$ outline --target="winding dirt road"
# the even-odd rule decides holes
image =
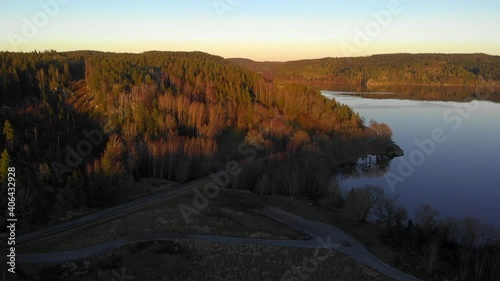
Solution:
[[[59,263],[69,261],[82,259],[101,254],[112,249],[141,242],[162,241],[181,239],[210,241],[219,243],[234,244],[251,244],[282,247],[305,248],[313,249],[317,248],[334,249],[343,253],[351,257],[355,260],[383,274],[396,280],[411,281],[420,280],[388,265],[372,254],[359,242],[351,236],[339,229],[331,225],[317,221],[309,220],[273,207],[258,211],[259,213],[291,226],[313,238],[309,240],[284,240],[262,239],[206,235],[201,235],[177,233],[156,233],[132,235],[115,240],[99,244],[86,248],[53,253],[23,254],[18,254],[18,262],[25,263]]]
[[[390,266],[371,253],[358,241],[353,237],[347,234],[340,229],[332,225],[317,221],[309,220],[273,207],[262,210],[261,213],[281,222],[287,224],[308,235],[322,244],[321,241],[328,241],[328,245],[337,245],[333,248],[347,255],[359,262],[383,274],[396,280],[414,281],[419,279]]]
[[[24,244],[28,242],[35,241],[59,233],[103,220],[143,206],[168,197],[172,197],[178,194],[189,190],[198,185],[209,183],[214,180],[209,176],[207,176],[196,180],[175,186],[171,188],[120,204],[110,208],[83,216],[70,221],[65,221],[46,228],[19,235],[16,239],[17,246]],[[3,240],[2,245],[7,244]]]
[[[86,248],[53,253],[17,254],[17,261],[21,263],[58,263],[82,259],[101,254],[112,249],[141,242],[174,240],[179,239],[199,240],[210,241],[219,243],[250,244],[285,247],[318,249],[316,248],[334,249],[351,257],[355,260],[383,274],[396,280],[410,281],[419,280],[388,265],[372,254],[358,241],[338,228],[322,222],[309,220],[274,207],[269,207],[256,212],[291,226],[309,236],[311,240],[285,240],[259,239],[236,237],[174,233],[156,233],[132,235]],[[174,196],[200,185],[208,183],[214,180],[209,176],[186,183],[178,185],[172,188],[124,203],[111,208],[83,216],[68,222],[64,222],[36,231],[18,236],[16,240],[18,246],[33,241],[48,237],[66,231],[103,220],[132,210],[165,198]]]

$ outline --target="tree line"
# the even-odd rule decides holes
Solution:
[[[488,280],[495,281],[500,279],[500,231],[493,225],[482,223],[479,219],[472,217],[466,217],[459,219],[452,217],[445,217],[440,220],[440,213],[428,204],[423,205],[412,215],[402,206],[398,205],[398,195],[386,193],[382,188],[375,186],[366,186],[354,188],[347,192],[341,189],[333,182],[329,193],[322,202],[327,206],[342,210],[348,220],[357,223],[365,223],[370,220],[381,227],[379,238],[380,242],[390,247],[392,251],[392,258],[386,261],[425,280]]]
[[[320,86],[324,89],[333,89],[342,84],[352,84],[364,90],[385,86],[411,85],[430,86],[469,86],[488,85],[488,87],[500,88],[500,57],[483,54],[388,54],[386,55],[376,55],[364,57],[342,58],[330,58],[284,62],[258,62],[242,59],[232,59],[231,61],[254,70],[272,79],[280,80],[284,83],[295,82],[315,86]]]

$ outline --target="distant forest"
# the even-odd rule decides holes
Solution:
[[[351,58],[330,58],[284,62],[257,62],[246,59],[229,59],[234,63],[252,69],[270,79],[278,80],[284,83],[299,83],[326,90],[341,90],[348,89],[354,91],[393,91],[401,93],[400,97],[409,97],[412,93],[415,98],[451,100],[483,99],[500,102],[500,57],[483,54],[388,54]],[[411,86],[418,88],[417,94],[406,90]],[[435,89],[439,87],[453,87],[451,89]]]
[[[243,172],[231,178],[230,187],[250,190],[263,194],[324,194],[328,192],[332,171],[342,162],[353,162],[366,154],[386,154],[393,146],[388,125],[365,121],[348,107],[322,97],[317,90],[298,84],[279,85],[260,74],[232,63],[222,58],[202,53],[166,52],[151,52],[140,54],[122,54],[87,51],[67,52],[46,51],[26,53],[0,52],[0,102],[1,106],[0,182],[4,182],[8,165],[16,166],[19,217],[31,226],[52,221],[71,210],[107,206],[114,203],[118,194],[135,179],[150,177],[183,182],[219,171],[231,160],[261,158],[265,160],[247,163]]]

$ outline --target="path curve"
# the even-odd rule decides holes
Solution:
[[[99,244],[86,248],[53,253],[25,254],[18,254],[17,261],[27,263],[59,263],[74,260],[82,259],[101,254],[108,250],[124,246],[142,242],[159,241],[166,241],[178,239],[197,240],[231,244],[249,244],[269,246],[316,249],[319,248],[330,249],[334,249],[347,255],[359,262],[383,274],[396,280],[409,281],[413,281],[420,280],[412,276],[402,272],[388,265],[372,254],[359,242],[354,238],[336,227],[325,223],[306,219],[274,207],[268,207],[257,212],[291,226],[313,238],[309,240],[285,240],[263,239],[221,236],[188,234],[178,233],[162,233],[138,234]]]
[[[383,274],[396,280],[412,281],[421,280],[390,266],[368,251],[364,245],[337,227],[322,222],[310,220],[304,218],[277,208],[270,207],[259,211],[263,214],[281,222],[291,226],[308,235],[317,241],[329,241],[329,243],[337,243],[338,247],[334,249],[345,254],[357,261]]]
[[[103,220],[123,213],[164,198],[173,196],[188,190],[197,185],[207,183],[213,181],[212,176],[207,176],[202,178],[185,183],[177,185],[171,188],[161,191],[123,203],[110,208],[85,215],[69,221],[65,221],[39,230],[19,235],[16,239],[16,245],[20,245],[66,231]],[[2,245],[7,244],[3,240]]]

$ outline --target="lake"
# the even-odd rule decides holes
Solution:
[[[388,124],[393,132],[393,140],[405,151],[405,156],[393,159],[385,176],[350,178],[341,180],[341,187],[348,189],[369,184],[384,187],[387,191],[399,194],[399,203],[407,208],[410,217],[414,216],[415,210],[423,204],[428,204],[440,212],[440,220],[449,215],[459,218],[467,216],[478,217],[481,221],[500,227],[500,104],[484,101],[460,102],[424,101],[393,99],[380,99],[354,96],[353,93],[322,91],[323,95],[329,98],[335,98],[338,102],[348,105],[365,118],[367,125],[371,119]],[[373,97],[378,94],[373,92]]]

